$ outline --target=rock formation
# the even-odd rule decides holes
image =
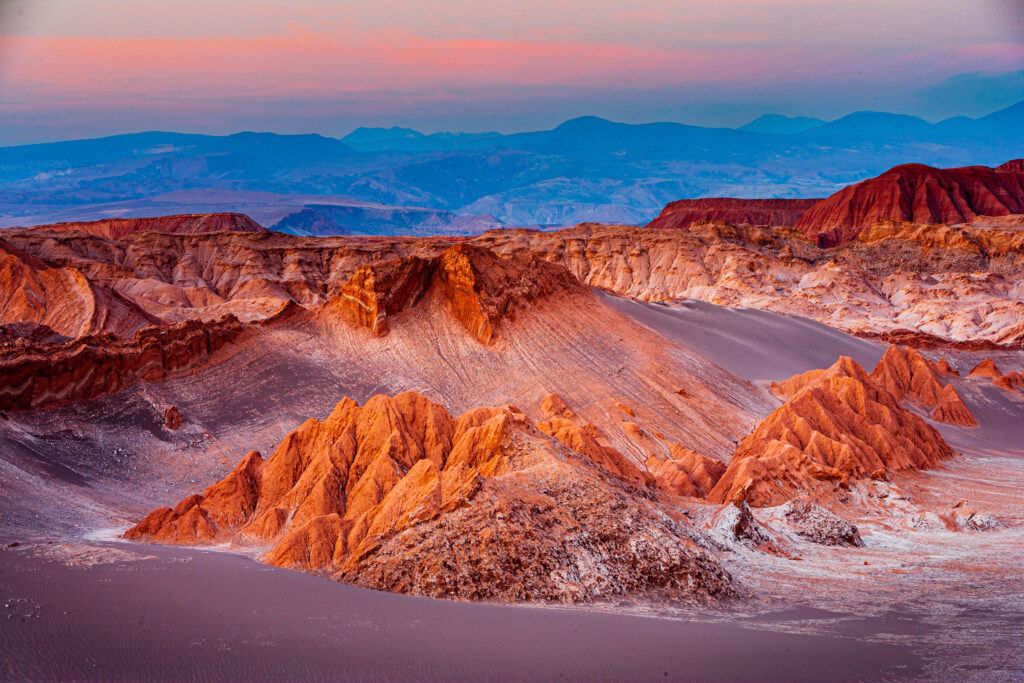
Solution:
[[[786,522],[798,536],[820,545],[858,547],[863,547],[864,543],[856,526],[832,513],[832,512],[805,499],[799,498],[787,502],[782,508],[781,513]]]
[[[345,398],[323,422],[311,419],[286,437],[269,459],[251,451],[223,480],[169,508],[158,508],[125,534],[126,538],[156,542],[194,544],[223,542],[270,547],[263,560],[274,565],[327,574],[344,581],[373,588],[430,596],[480,599],[577,601],[657,589],[690,596],[719,597],[731,594],[728,575],[689,539],[690,529],[653,509],[647,493],[593,462],[592,454],[574,451],[535,429],[526,417],[512,406],[474,409],[457,418],[417,393],[407,392],[394,397],[377,395],[363,406]]]
[[[978,427],[978,422],[959,394],[952,385],[946,385],[941,392],[937,402],[930,414],[931,418],[939,422],[967,427]]]
[[[900,221],[921,224],[957,224],[971,221],[979,216],[1002,216],[1024,213],[1024,176],[1018,160],[995,168],[980,166],[946,169],[938,169],[920,164],[908,164],[895,167],[879,176],[845,188],[812,206],[800,218],[795,226],[817,240],[820,247],[833,247],[848,242],[865,229],[881,221]]]
[[[242,334],[246,327],[231,316],[210,324],[191,321],[168,326],[144,328],[127,340],[119,339],[108,333],[88,336],[72,341],[43,342],[0,348],[0,410],[26,410],[93,398],[118,391],[138,380],[154,381],[163,379],[167,374],[200,365],[213,353]]]
[[[199,234],[133,233],[118,241],[76,232],[10,229],[2,236],[21,264],[30,256],[46,282],[30,286],[50,303],[44,306],[21,303],[15,286],[6,300],[0,291],[0,322],[32,319],[72,337],[104,330],[127,337],[145,325],[191,319],[213,320],[229,313],[246,322],[268,318],[290,301],[312,311],[335,299],[347,297],[372,330],[378,318],[376,292],[399,292],[392,286],[369,282],[359,267],[374,267],[374,278],[387,276],[381,269],[387,261],[418,258],[434,263],[453,244],[486,248],[511,259],[501,259],[507,278],[491,283],[481,279],[470,298],[460,295],[456,251],[449,255],[444,280],[456,305],[449,305],[485,337],[494,324],[482,322],[518,296],[515,259],[541,259],[562,266],[583,283],[648,302],[695,298],[722,305],[755,307],[807,317],[861,336],[922,348],[946,346],[966,350],[1018,348],[1024,343],[1024,305],[1017,290],[1024,273],[1024,227],[1011,216],[951,226],[879,222],[839,248],[820,249],[802,233],[791,228],[709,223],[691,224],[687,230],[587,225],[560,231],[494,230],[468,241],[440,238],[301,237],[276,233],[228,232]],[[493,306],[486,315],[473,310],[488,300]],[[403,301],[380,300],[386,310]],[[510,286],[514,296],[502,298],[501,289]],[[475,282],[486,266],[469,275]]]
[[[649,456],[646,463],[648,469],[654,477],[659,488],[675,495],[694,497],[704,497],[710,492],[726,470],[725,464],[699,454],[678,444],[673,444],[670,450],[670,458],[660,458],[655,455]]]
[[[1004,374],[1001,372],[992,359],[985,359],[969,371],[968,378],[990,378],[995,385],[1006,391],[1024,391],[1024,374],[1014,371]]]
[[[357,325],[369,328],[377,335],[387,334],[387,318],[415,304],[429,288],[436,287],[441,293],[450,313],[481,343],[490,344],[502,319],[515,316],[515,312],[557,291],[576,289],[579,285],[564,269],[528,254],[502,258],[487,249],[460,243],[431,258],[412,256],[359,267],[342,287],[339,295],[326,304],[320,312],[321,319],[329,319],[337,315]]]
[[[848,487],[851,480],[892,471],[928,468],[954,452],[936,430],[915,414],[904,408],[884,389],[876,384],[859,365],[844,356],[827,370],[806,373],[788,385],[793,393],[789,399],[764,420],[739,445],[722,477],[706,498],[713,502],[746,501],[755,507],[785,503],[796,490],[827,497],[837,488]]]
[[[183,417],[179,409],[175,406],[168,406],[164,412],[164,423],[166,428],[173,431],[179,429],[184,423]]]
[[[49,232],[75,232],[114,239],[121,239],[135,232],[154,232],[184,234],[206,233],[227,231],[242,232],[267,232],[267,229],[260,225],[244,214],[234,213],[210,213],[208,214],[190,214],[140,218],[119,218],[80,222],[69,222],[36,226],[34,229]]]
[[[111,291],[93,286],[85,275],[77,268],[55,267],[23,251],[0,239],[0,323],[33,323],[46,326],[62,336],[73,337],[105,331],[120,333],[134,330],[152,323],[153,319]]]
[[[889,392],[896,401],[901,402],[909,398],[928,408],[934,408],[939,402],[944,388],[939,381],[936,366],[913,348],[904,349],[891,344],[870,375],[875,384]]]
[[[748,199],[726,198],[681,199],[667,204],[659,215],[646,226],[650,228],[688,228],[691,224],[719,221],[736,225],[743,224],[793,227],[803,213],[820,200],[814,199]]]
[[[431,260],[414,257],[405,257],[359,267],[342,287],[338,295],[324,306],[322,313],[326,315],[339,314],[356,325],[366,327],[379,336],[387,333],[387,318],[416,303],[427,289],[436,266]]]

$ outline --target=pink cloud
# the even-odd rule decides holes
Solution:
[[[853,72],[850,62],[861,64],[841,49],[815,55],[796,47],[692,49],[554,39],[531,41],[426,38],[397,30],[316,32],[293,26],[286,33],[261,37],[198,37],[145,39],[90,37],[5,37],[0,52],[0,84],[9,92],[45,92],[51,95],[222,96],[329,94],[375,90],[424,91],[439,88],[515,85],[650,88],[711,83],[760,83],[826,74],[834,77]]]

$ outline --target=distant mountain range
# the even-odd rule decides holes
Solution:
[[[360,128],[340,140],[317,135],[237,134],[225,136],[148,132],[95,139],[0,148],[0,226],[181,213],[229,211],[244,212],[268,227],[295,232],[384,234],[467,233],[498,225],[565,225],[588,221],[646,224],[671,200],[716,196],[799,198],[827,196],[844,186],[876,175],[895,165],[914,162],[943,167],[998,163],[1024,155],[1024,106],[1023,102],[978,119],[960,117],[933,124],[917,117],[861,111],[830,122],[768,114],[737,129],[690,126],[676,123],[624,124],[593,117],[575,118],[551,130],[512,134],[421,133],[407,128]]]

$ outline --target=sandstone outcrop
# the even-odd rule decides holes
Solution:
[[[215,352],[241,335],[246,327],[233,318],[228,317],[212,324],[190,321],[169,326],[144,328],[129,339],[119,339],[108,333],[88,336],[75,340],[0,347],[0,410],[25,410],[62,404],[117,392],[138,380],[155,381],[163,379],[167,374],[196,366],[206,361]]]
[[[716,223],[695,224],[684,230],[587,225],[552,233],[521,230],[492,231],[473,240],[503,253],[528,251],[565,266],[579,281],[620,295],[653,302],[698,299],[725,306],[758,308],[809,318],[857,335],[922,348],[947,347],[968,350],[1020,348],[1024,341],[1024,305],[1017,291],[1024,272],[1024,229],[1006,219],[992,219],[992,225],[939,226],[951,235],[949,240],[936,239],[937,227],[892,223],[834,249],[821,249],[793,228],[764,228]]]
[[[660,458],[655,455],[649,456],[646,463],[648,469],[654,477],[659,488],[675,495],[694,497],[704,497],[710,492],[726,470],[726,466],[722,463],[699,454],[678,444],[673,444],[670,450],[670,458]]]
[[[835,247],[853,239],[863,230],[881,221],[901,221],[922,224],[957,224],[971,221],[979,216],[1002,216],[1024,213],[1024,174],[1019,169],[1019,163],[1011,162],[996,168],[977,166],[947,169],[938,169],[920,164],[908,164],[895,167],[879,176],[845,188],[809,208],[796,223],[796,227],[816,239],[820,247]]]
[[[880,387],[886,390],[896,401],[901,402],[909,398],[927,408],[933,408],[939,404],[943,388],[939,381],[936,366],[913,348],[902,348],[891,344],[870,375],[871,379]]]
[[[952,385],[946,385],[943,389],[934,408],[929,415],[934,419],[939,422],[967,427],[978,427],[978,422],[959,394]]]
[[[481,343],[490,344],[502,319],[514,317],[515,312],[558,291],[579,288],[574,278],[562,268],[525,253],[503,259],[489,250],[466,244],[457,244],[430,258],[411,256],[359,267],[342,287],[340,293],[321,310],[320,318],[329,318],[337,314],[355,324],[368,328],[379,336],[387,333],[387,318],[417,303],[429,288],[435,287],[441,292],[447,309]]]
[[[36,226],[36,230],[51,232],[75,232],[114,239],[121,239],[135,232],[155,232],[185,234],[207,233],[227,231],[242,232],[267,232],[267,229],[260,225],[244,214],[225,212],[226,213],[189,214],[139,218],[121,218],[79,222],[69,222]]]
[[[229,313],[246,322],[272,317],[290,302],[314,311],[346,291],[352,311],[373,329],[380,312],[370,315],[377,304],[394,308],[402,300],[388,301],[392,287],[363,281],[353,275],[362,266],[378,268],[387,261],[417,258],[433,262],[454,245],[484,247],[510,259],[499,259],[495,283],[482,275],[491,265],[457,275],[459,260],[481,260],[466,252],[447,256],[448,276],[433,284],[451,291],[450,309],[483,338],[495,329],[491,318],[519,297],[516,259],[542,259],[564,267],[582,283],[648,302],[696,298],[720,305],[753,307],[807,317],[858,335],[921,348],[948,347],[966,350],[1020,348],[1024,341],[1024,307],[1018,289],[1024,270],[1024,225],[1007,216],[951,226],[879,222],[839,248],[821,249],[793,228],[709,223],[691,224],[687,230],[585,225],[561,231],[495,230],[470,240],[439,238],[302,237],[275,233],[229,232],[199,234],[133,233],[118,241],[77,232],[13,229],[3,232],[7,245],[48,270],[52,303],[79,301],[63,292],[85,290],[62,283],[79,279],[87,280],[86,304],[38,306],[30,318],[14,292],[8,321],[33,319],[69,337],[107,330],[126,337],[148,324],[194,319],[213,320]],[[547,279],[546,275],[526,283],[528,291]],[[471,278],[474,295],[466,296],[465,285]],[[502,295],[508,284],[513,296]]]
[[[416,303],[426,290],[433,275],[435,265],[432,261],[416,257],[405,257],[359,267],[342,287],[338,295],[324,306],[322,312],[328,316],[336,312],[356,325],[368,328],[375,334],[384,335],[388,331],[387,318]]]
[[[706,498],[712,502],[746,501],[755,506],[781,504],[800,491],[824,497],[832,494],[836,488],[848,487],[851,480],[870,476],[878,472],[928,468],[954,453],[936,430],[915,414],[904,408],[884,389],[880,387],[851,358],[843,357],[827,370],[802,376],[802,385],[787,401],[764,420],[739,445],[722,477]]]
[[[749,199],[727,198],[703,198],[674,201],[665,206],[659,215],[646,226],[650,228],[688,228],[691,224],[718,221],[734,224],[743,224],[793,227],[802,214],[819,200],[815,199]]]
[[[593,424],[581,422],[574,413],[557,394],[549,394],[542,402],[542,420],[536,424],[537,429],[543,433],[555,438],[572,450],[585,456],[598,466],[638,486],[649,487],[654,485],[654,479],[650,473],[643,470],[611,446],[605,434]]]
[[[970,378],[990,378],[994,384],[1000,388],[1007,391],[1024,391],[1024,374],[1014,371],[1004,374],[1000,370],[992,359],[985,359],[970,370],[967,376]]]
[[[0,239],[0,323],[32,323],[43,325],[64,336],[75,337],[106,331],[120,333],[132,331],[153,323],[153,319],[109,290],[93,286],[85,275],[76,268],[54,267]]]
[[[269,459],[251,451],[223,480],[169,508],[158,508],[124,535],[129,539],[190,544],[223,542],[270,547],[263,560],[274,565],[322,573],[358,585],[413,594],[478,599],[578,601],[655,589],[693,596],[719,597],[731,594],[728,575],[688,538],[688,528],[653,510],[647,493],[595,463],[591,454],[575,451],[540,432],[515,407],[477,408],[455,418],[419,394],[408,392],[392,397],[377,395],[363,406],[345,398],[323,422],[311,419],[286,437]]]

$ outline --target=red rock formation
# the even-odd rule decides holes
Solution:
[[[427,289],[436,265],[431,261],[416,257],[407,257],[359,267],[342,287],[338,295],[322,309],[328,315],[336,312],[356,325],[369,328],[377,335],[387,334],[387,316],[395,314],[416,303]]]
[[[995,379],[994,382],[998,387],[1007,391],[1024,391],[1024,373],[1013,371],[1003,375],[1003,377]]]
[[[108,290],[94,287],[82,272],[74,268],[54,267],[0,239],[0,323],[34,323],[47,326],[59,334],[71,337],[105,331],[119,333],[140,328],[153,322],[152,318]]]
[[[968,372],[967,378],[987,377],[994,380],[1002,377],[1003,374],[992,359],[985,359]]]
[[[494,329],[504,317],[513,317],[517,309],[526,306],[559,290],[571,289],[578,286],[574,278],[563,268],[542,260],[531,254],[523,254],[504,259],[488,249],[462,243],[446,250],[439,256],[435,279],[442,286],[453,314],[482,343],[490,343],[494,334]]]
[[[709,501],[720,503],[743,500],[758,506],[782,503],[799,490],[826,496],[836,486],[847,486],[850,480],[889,470],[905,470],[931,467],[940,459],[952,455],[952,450],[935,429],[897,403],[889,393],[880,387],[851,358],[843,357],[828,370],[805,374],[800,382],[791,383],[792,388],[804,383],[786,402],[760,423],[754,431],[740,443],[725,473],[708,496]]]
[[[941,376],[945,376],[960,377],[959,372],[944,358],[940,358],[940,360],[933,365],[934,369],[937,374]]]
[[[931,414],[932,419],[943,423],[969,427],[978,427],[978,422],[959,394],[952,385],[947,385],[943,388],[936,405]]]
[[[1014,371],[1004,374],[1001,372],[992,359],[985,359],[969,371],[968,378],[990,378],[996,386],[1007,391],[1024,391],[1024,374]]]
[[[227,231],[240,232],[268,232],[266,228],[260,225],[244,214],[236,213],[211,213],[209,214],[190,214],[140,218],[120,218],[81,222],[69,222],[34,226],[34,230],[49,232],[75,232],[114,239],[121,239],[135,232],[154,232],[184,234],[195,234]]]
[[[340,317],[357,325],[367,327],[379,335],[387,333],[387,318],[415,304],[430,287],[440,289],[449,312],[482,343],[489,344],[493,341],[496,329],[504,318],[513,318],[516,312],[558,291],[575,289],[580,286],[565,269],[527,254],[519,254],[503,258],[486,249],[460,243],[431,258],[412,256],[359,267],[342,288],[340,294],[322,308],[319,316],[322,321]]]
[[[649,457],[646,464],[656,481],[658,487],[675,495],[694,497],[704,497],[710,492],[726,470],[725,464],[699,454],[678,444],[673,444],[670,450],[671,457],[663,459],[653,455]]]
[[[556,394],[551,394],[545,399],[542,409],[545,413],[545,418],[535,426],[543,433],[556,438],[572,450],[585,456],[603,469],[639,486],[647,487],[654,485],[654,479],[650,473],[642,470],[610,445],[607,438],[595,425],[578,421],[575,415]]]
[[[674,201],[665,206],[659,215],[646,226],[650,228],[688,228],[691,224],[718,221],[734,224],[743,224],[793,227],[801,215],[818,201],[818,199],[748,199],[726,198],[704,198]]]
[[[1018,162],[1010,162],[997,168],[978,166],[948,169],[938,169],[920,164],[908,164],[895,167],[879,176],[845,188],[812,206],[800,218],[795,226],[817,240],[820,247],[833,247],[850,241],[866,228],[883,221],[903,221],[921,224],[954,224],[968,222],[979,216],[1001,216],[1024,213],[1024,175]]]
[[[156,509],[124,535],[129,539],[186,544],[226,542],[272,546],[262,559],[274,565],[330,574],[341,580],[380,589],[444,597],[573,601],[656,588],[700,595],[729,595],[728,576],[686,538],[683,528],[645,507],[643,492],[591,465],[590,459],[537,432],[515,407],[478,408],[455,418],[417,393],[407,392],[394,397],[376,396],[361,407],[345,398],[323,422],[311,419],[287,436],[268,460],[251,451],[223,480],[169,508]]]
[[[156,381],[164,378],[168,373],[189,368],[204,362],[212,353],[237,338],[246,327],[230,316],[209,325],[194,320],[169,326],[144,328],[129,340],[121,340],[110,334],[91,335],[74,341],[39,343],[28,346],[0,347],[0,410],[22,410],[44,407],[93,398],[118,391],[138,380]]]
[[[913,348],[904,349],[891,344],[870,375],[875,384],[889,392],[896,401],[901,402],[909,398],[928,408],[933,408],[938,404],[943,390],[933,363],[922,356]]]

